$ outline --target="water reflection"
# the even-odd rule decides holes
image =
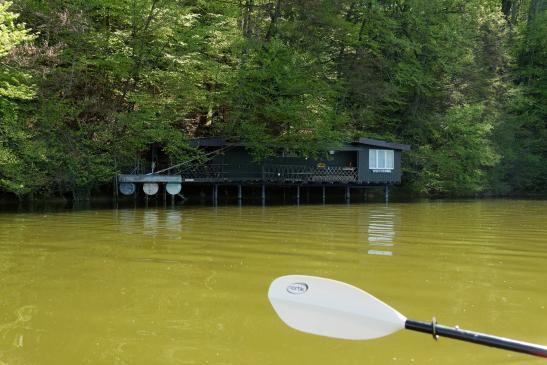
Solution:
[[[298,333],[285,326],[277,317],[267,299],[268,284],[276,277],[293,273],[316,275],[345,281],[364,289],[416,320],[427,320],[434,315],[444,323],[531,342],[546,343],[547,278],[547,202],[480,201],[467,203],[379,204],[312,206],[187,208],[181,209],[132,209],[34,214],[0,215],[0,364],[181,364],[337,364],[341,362],[349,364],[508,364],[533,365],[537,360],[496,350],[476,347],[447,340],[430,347],[431,338],[403,332],[370,342],[339,341]]]
[[[171,239],[178,240],[182,239],[182,210],[169,210],[167,211],[163,211],[163,220],[165,228],[168,234],[168,238]]]
[[[182,210],[171,210],[149,209],[142,210],[136,209],[132,210],[119,210],[117,215],[120,223],[119,226],[120,233],[129,235],[136,234],[141,234],[154,237],[161,235],[168,235],[170,239],[181,239],[182,225]]]
[[[156,236],[160,227],[158,224],[159,218],[159,210],[153,209],[145,209],[143,217],[143,234],[152,236]]]
[[[139,229],[136,224],[136,220],[137,210],[117,210],[117,216],[119,224],[118,227],[122,234],[135,234],[139,232]]]
[[[394,247],[395,229],[395,225],[394,221],[396,216],[395,212],[389,207],[383,207],[379,209],[375,209],[370,212],[368,228],[368,243],[370,246],[381,247]],[[385,249],[375,249],[377,248],[368,250],[368,254],[386,256],[393,256],[393,251]]]
[[[167,211],[164,213],[165,217],[165,224],[167,229],[171,231],[181,231],[182,226],[181,221],[182,223],[182,212],[180,211]]]
[[[378,250],[368,250],[368,254],[375,255],[388,256],[392,256],[393,254],[393,252],[392,251]]]

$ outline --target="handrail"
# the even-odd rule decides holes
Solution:
[[[229,180],[236,181],[247,180],[271,182],[299,182],[303,183],[316,182],[337,182],[344,183],[357,181],[358,176],[356,167],[332,166],[319,167],[303,165],[294,165],[272,164],[256,165],[250,164],[242,165],[220,164],[203,164],[205,165],[194,166],[181,172],[183,179],[190,179]]]

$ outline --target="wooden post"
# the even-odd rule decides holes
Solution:
[[[326,188],[324,184],[322,187],[322,203],[325,204],[326,202]]]
[[[215,184],[213,186],[213,205],[218,205],[218,186],[219,185]]]
[[[262,205],[265,205],[266,199],[266,188],[265,184],[262,184],[262,195],[261,193],[262,199]]]
[[[171,207],[174,207],[175,203],[175,195],[171,195]]]
[[[242,200],[242,186],[240,183],[238,186],[238,190],[237,197],[239,202],[243,201]]]
[[[385,188],[385,192],[384,190],[385,196],[385,203],[387,204],[389,201],[389,187],[386,183]]]
[[[351,196],[350,193],[350,187],[348,184],[346,187],[346,192],[345,196],[347,203],[350,203]]]
[[[166,189],[167,183],[165,183],[163,187],[164,187],[163,192],[163,205],[165,209],[166,206],[166,201],[167,187]]]
[[[118,181],[118,177],[117,174],[114,178],[114,184],[113,188],[114,188],[113,194],[113,198],[116,203],[117,203],[118,199],[119,187]]]
[[[298,206],[300,203],[300,185],[297,185],[297,197],[296,195],[297,201]]]

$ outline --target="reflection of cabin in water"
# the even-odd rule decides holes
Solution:
[[[150,189],[149,184],[165,183],[166,192],[175,191],[172,185],[180,182],[183,187],[187,185],[200,186],[208,185],[213,187],[213,200],[218,199],[218,185],[238,185],[238,198],[241,198],[242,186],[255,185],[262,185],[262,196],[264,200],[266,186],[296,186],[299,197],[300,186],[323,186],[323,196],[326,186],[346,186],[346,198],[349,198],[349,187],[385,186],[387,196],[387,186],[401,182],[401,152],[410,150],[410,146],[365,138],[333,148],[323,158],[308,158],[286,153],[260,161],[255,160],[242,143],[232,143],[220,138],[203,138],[191,140],[192,146],[201,149],[209,157],[205,162],[178,166],[178,175],[165,176],[156,174],[142,175],[120,175],[119,182],[123,184],[145,183],[144,190],[155,193],[158,189]],[[167,179],[162,181],[162,176]]]

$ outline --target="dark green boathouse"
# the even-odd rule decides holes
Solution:
[[[401,152],[411,150],[409,145],[364,138],[333,148],[322,158],[308,158],[281,151],[277,156],[260,161],[256,161],[242,143],[228,141],[222,138],[201,138],[190,141],[193,146],[202,150],[209,158],[204,162],[177,166],[175,174],[173,169],[167,169],[172,175],[153,173],[142,175],[119,175],[120,191],[127,195],[135,192],[135,183],[142,183],[146,194],[153,195],[159,191],[159,185],[164,184],[164,193],[178,192],[186,186],[212,186],[212,200],[217,202],[219,186],[237,186],[238,199],[242,199],[242,187],[255,185],[262,186],[262,198],[265,199],[267,187],[277,186],[288,187],[295,186],[298,200],[301,187],[323,187],[323,198],[327,186],[346,187],[346,198],[349,199],[350,189],[359,187],[384,186],[387,197],[388,186],[400,183],[402,174],[401,161]],[[175,187],[179,184],[180,188]]]
[[[409,150],[411,146],[363,138],[328,151],[327,157],[317,159],[303,157],[281,152],[278,156],[257,162],[252,157],[246,150],[244,145],[239,143],[230,143],[222,139],[213,138],[192,140],[193,145],[203,149],[213,156],[207,163],[197,166],[191,166],[181,171],[182,180],[183,184],[224,183],[309,184],[307,185],[328,184],[377,185],[389,185],[399,183],[401,179],[401,152]]]

